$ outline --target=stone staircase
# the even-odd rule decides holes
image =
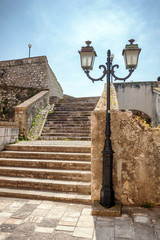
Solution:
[[[23,143],[7,145],[4,150],[0,152],[0,196],[9,197],[50,200],[76,203],[91,204],[91,198],[90,194],[91,190],[91,165],[90,142],[87,140],[90,140],[90,112],[94,109],[95,103],[98,99],[96,98],[90,99],[74,99],[73,106],[69,100],[61,101],[56,107],[54,113],[49,114],[47,123],[46,123],[42,138],[46,139],[50,138],[50,141],[39,141]],[[65,140],[69,138],[74,141],[57,141],[57,139]],[[79,141],[84,139],[88,141]],[[54,142],[59,143],[60,144],[54,144]],[[85,111],[83,108],[85,105]],[[78,142],[74,140],[79,140]]]
[[[91,140],[90,131],[90,121],[91,111],[93,111],[99,98],[100,97],[92,97],[88,98],[78,98],[64,99],[59,102],[54,108],[54,112],[49,114],[43,130],[42,134],[40,138],[42,140],[68,140],[89,141]]]
[[[5,147],[5,151],[0,151],[0,196],[27,198],[39,199],[54,200],[77,203],[83,203],[90,204],[90,170],[91,166],[90,159],[90,147],[86,147],[44,146],[33,146],[9,145]]]

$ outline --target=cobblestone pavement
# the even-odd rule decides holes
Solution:
[[[105,217],[91,216],[91,206],[85,205],[64,203],[48,201],[32,200],[8,198],[4,198],[0,197],[0,240],[4,239],[9,240],[83,240],[156,240],[160,239],[160,208],[155,208],[149,209],[134,207],[123,207],[122,217]]]

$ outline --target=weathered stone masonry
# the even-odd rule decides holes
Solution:
[[[46,56],[42,56],[38,57],[28,58],[23,59],[4,61],[0,61],[0,120],[14,120],[14,107],[19,104],[33,96],[39,92],[43,90],[50,90],[50,97],[55,97],[62,98],[63,94],[63,91],[48,63]]]
[[[149,82],[134,82],[118,83],[114,83],[115,89],[116,89],[119,106],[119,109],[138,110],[146,114],[150,117],[153,124],[156,128],[160,123],[160,94],[160,82],[156,81],[151,81]]]
[[[36,88],[40,90],[44,89],[48,89],[48,82],[46,68],[47,60],[48,59],[44,56],[40,57],[37,57],[29,58],[14,60],[4,61],[0,62],[0,69],[2,69],[5,71],[3,76],[4,77],[0,78],[0,83],[1,85],[5,84],[8,86],[22,87],[29,88]]]
[[[116,200],[120,201],[123,205],[140,205],[148,203],[156,205],[160,205],[160,178],[159,174],[160,170],[160,129],[152,128],[144,125],[135,117],[131,111],[119,111],[118,108],[111,111],[111,133],[112,147],[114,152],[113,163],[113,179],[115,195]],[[92,202],[100,200],[100,191],[102,183],[102,151],[104,146],[105,134],[105,125],[106,113],[105,109],[106,103],[99,105],[100,101],[99,101],[98,105],[92,114],[91,119],[91,134],[92,138],[91,147],[91,190]],[[111,109],[113,109],[113,99],[111,95]]]

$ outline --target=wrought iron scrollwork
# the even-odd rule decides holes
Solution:
[[[85,72],[88,78],[94,83],[96,81],[103,81],[103,77],[104,79],[105,75],[110,74],[113,76],[115,81],[118,80],[124,81],[130,77],[134,71],[134,70],[133,68],[129,69],[129,73],[126,77],[122,78],[116,76],[114,72],[115,72],[114,68],[119,68],[119,65],[116,64],[115,66],[114,64],[109,72],[105,65],[101,65],[99,66],[100,70],[102,68],[104,69],[103,74],[101,77],[96,79],[91,77],[89,74],[90,71],[89,70],[85,70]]]
[[[91,77],[89,74],[89,70],[86,70],[85,72],[88,78],[94,83],[96,81],[103,81],[103,79],[107,73],[107,70],[105,66],[104,65],[100,65],[99,68],[99,69],[103,68],[104,69],[103,74],[101,77],[96,79]]]
[[[133,68],[129,69],[129,73],[125,78],[121,78],[117,77],[114,73],[115,71],[114,70],[115,66],[117,68],[119,68],[119,65],[115,64],[117,65],[113,65],[111,70],[111,74],[114,78],[115,82],[116,80],[120,80],[124,81],[129,78],[134,71],[134,69]]]

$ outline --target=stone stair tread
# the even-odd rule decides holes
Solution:
[[[69,134],[67,133],[72,134],[80,134],[78,133],[85,134],[90,134],[90,131],[88,130],[80,130],[74,129],[76,130],[72,129],[74,130],[70,129],[63,129],[57,128],[59,129],[51,129],[47,130],[49,129],[45,129],[44,128],[43,133],[58,133],[56,134],[60,133],[59,134],[65,133],[63,134]]]
[[[36,168],[29,168],[21,167],[17,167],[11,166],[13,167],[0,166],[0,170],[3,169],[10,170],[27,171],[43,172],[59,173],[57,172],[62,173],[66,173],[70,174],[68,173],[73,174],[71,173],[78,174],[88,174],[92,173],[90,171],[82,170],[72,170],[56,169],[52,169]]]
[[[90,112],[88,111],[81,111],[83,110],[79,111],[74,110],[76,111],[72,111],[68,112],[68,110],[62,110],[64,111],[58,110],[56,110],[56,112],[51,113],[50,116],[57,116],[55,115],[62,116],[71,116],[69,115],[74,116],[79,116],[83,117],[90,116]]]
[[[59,161],[63,160],[65,161],[69,160],[78,161],[86,161],[90,162],[90,153],[70,153],[59,153],[39,152],[31,152],[11,151],[8,151],[4,152],[0,152],[0,157],[1,159],[6,158],[11,158],[22,159],[20,158],[30,159],[46,160],[51,160],[49,161],[55,160]]]
[[[62,138],[64,137],[49,136],[40,136],[39,139],[42,140],[47,140],[45,141],[52,140],[66,140],[66,137]],[[73,138],[73,137],[69,139],[72,141],[78,141],[76,140],[81,141],[85,141],[85,140],[89,141],[92,139],[89,137],[83,138],[85,137],[79,138],[81,137]]]
[[[9,180],[7,181],[18,182],[16,181],[23,182],[32,182],[37,183],[35,182],[42,183],[53,184],[57,185],[76,186],[84,186],[88,187],[92,184],[88,182],[75,181],[59,180],[47,179],[31,178],[16,177],[0,176],[0,180],[2,181],[6,181]]]
[[[68,125],[67,130],[72,130],[75,131],[73,130],[86,131],[90,131],[90,128],[89,130],[87,125],[86,128],[83,124],[82,126],[72,126],[74,127],[69,126]],[[60,127],[56,125],[57,126],[52,125],[54,126],[47,126],[49,127],[46,126],[45,128],[55,128],[62,129],[66,129],[66,126],[61,125]]]
[[[87,194],[74,193],[66,192],[53,192],[45,191],[31,190],[27,190],[27,191],[23,189],[19,189],[5,188],[0,188],[0,192],[4,191],[5,192],[13,192],[22,193],[20,192],[24,193],[22,192],[27,193],[25,192],[29,193],[40,194],[44,194],[49,196],[53,196],[58,195],[63,196],[68,195],[71,199],[74,195],[75,198],[75,196],[79,196],[79,198],[82,197],[82,198],[84,197],[86,199],[91,199],[91,196]]]
[[[75,203],[77,198],[78,201],[78,199],[80,200],[82,199],[87,200],[89,201],[85,203],[91,204],[90,203],[91,199],[91,196],[87,194],[65,192],[55,192],[35,190],[28,190],[20,189],[4,188],[0,188],[0,196],[4,193],[15,194],[15,198],[18,193],[18,197],[22,197],[20,196],[22,195],[27,198],[28,198],[27,195],[32,195],[33,197],[31,198],[34,198],[34,196],[41,196],[45,198],[46,197],[51,197],[51,199],[49,200],[62,201],[66,199],[66,198],[71,200],[74,199],[75,199]]]
[[[60,137],[56,136],[58,137],[54,136],[40,136],[40,139],[43,140],[66,140],[66,137],[58,136]],[[73,137],[71,138],[70,136],[70,138],[73,142],[74,140],[77,141],[78,140],[80,141],[83,140],[81,141],[88,140],[90,141],[91,139],[91,137]]]
[[[6,161],[15,161],[20,162],[18,161],[25,162],[39,162],[54,163],[58,163],[60,162],[68,164],[73,163],[80,164],[78,163],[86,165],[90,164],[88,165],[92,164],[91,163],[87,161],[81,161],[75,160],[77,161],[71,160],[53,160],[55,159],[51,160],[45,159],[44,160],[38,159],[26,159],[28,158],[24,159],[26,158],[21,159],[15,158],[0,158],[0,162],[1,160]]]
[[[7,145],[5,146],[5,150],[14,151],[23,151],[28,152],[32,151],[41,152],[57,152],[78,153],[82,152],[83,153],[90,153],[90,147],[88,142],[88,146],[82,145],[82,142],[78,142],[77,145],[78,146],[73,146],[73,144],[72,142],[69,146],[67,141],[59,141],[59,145],[57,141],[56,140],[56,144],[52,142],[48,142],[46,141],[38,145],[38,143],[42,141],[40,141],[33,142],[31,141],[26,143],[17,143],[13,145]],[[67,146],[66,144],[67,142]]]
[[[84,136],[88,137],[90,135],[82,132],[77,133],[79,132],[75,133],[76,132],[67,132],[69,133],[61,132],[62,133],[58,132],[53,132],[49,131],[51,132],[44,132],[43,131],[42,136],[48,135],[49,136],[55,136],[53,135],[58,136],[66,136],[67,137],[72,136],[70,137],[75,136],[82,136],[83,137]]]
[[[67,155],[75,156],[80,155],[78,156],[83,156],[83,155],[87,156],[91,156],[91,154],[89,153],[72,153],[68,152],[70,153],[66,152],[68,153],[64,152],[37,152],[33,151],[35,152],[31,151],[28,152],[24,151],[10,151],[6,150],[8,151],[4,151],[4,153],[18,153],[27,154],[25,153],[34,154],[41,154],[45,155],[43,154],[54,155],[62,155],[60,154],[64,155],[69,156]],[[3,153],[2,151],[1,153]]]

